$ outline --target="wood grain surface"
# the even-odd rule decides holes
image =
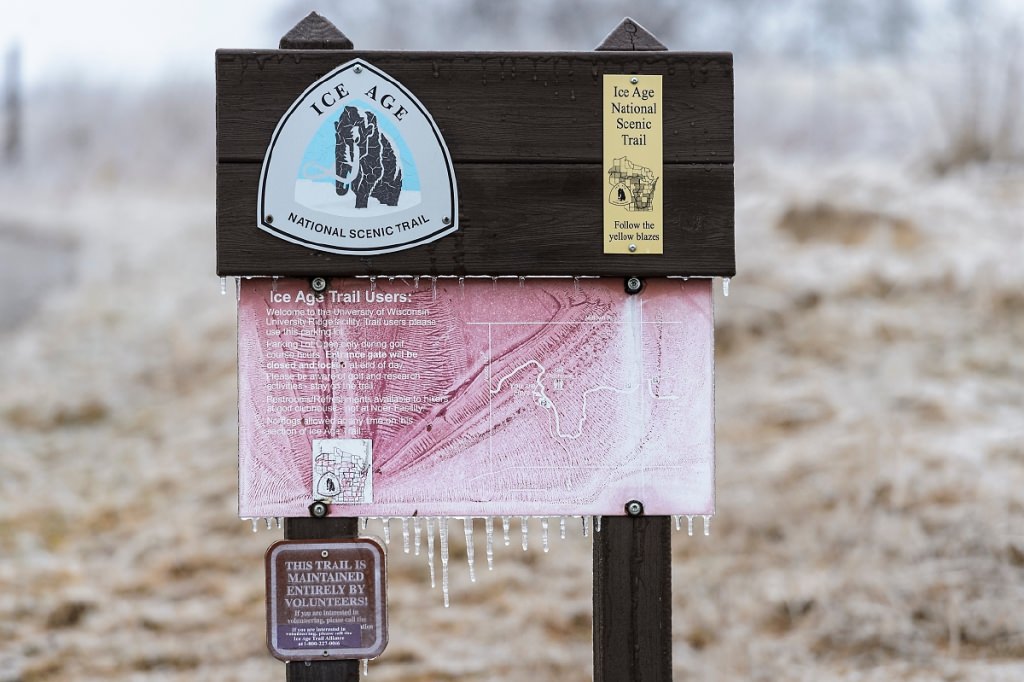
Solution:
[[[604,517],[602,530],[594,534],[593,548],[594,676],[595,682],[672,682],[672,644],[671,555],[670,518],[665,516],[646,517]]]
[[[292,104],[311,83],[357,56],[387,72],[415,95],[435,119],[454,161],[517,162],[602,162],[602,76],[606,73],[662,74],[664,91],[664,163],[733,163],[733,80],[731,55],[719,53],[638,52],[522,53],[396,53],[343,50],[285,51],[219,50],[216,57],[217,89],[217,158],[221,161],[262,162],[275,126]]]
[[[258,164],[219,164],[217,178],[217,273],[222,276],[323,276],[400,275],[462,276],[471,275],[641,275],[731,276],[735,274],[734,245],[733,169],[731,165],[673,165],[665,168],[665,252],[661,255],[603,255],[602,204],[605,174],[600,164],[456,164],[455,172],[459,187],[459,232],[430,244],[390,254],[358,257],[319,252],[285,241],[256,228]]]

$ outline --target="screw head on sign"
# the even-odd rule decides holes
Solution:
[[[449,217],[444,217],[443,219],[443,223],[447,225],[448,223],[449,225],[451,221]]]
[[[360,66],[356,66],[354,69],[354,72],[357,73],[357,74],[362,72],[362,68]]]
[[[324,502],[320,501],[315,501],[309,507],[310,515],[316,518],[321,518],[326,517],[329,511],[328,505]]]
[[[644,509],[643,505],[640,501],[632,500],[625,505],[625,510],[628,515],[632,517],[637,517],[643,515]]]
[[[625,290],[627,294],[632,295],[639,293],[643,287],[643,282],[639,277],[633,276],[627,278],[625,282]]]
[[[634,76],[634,77],[631,78],[631,83],[634,84],[638,84],[638,78]]]
[[[316,292],[323,292],[327,287],[327,280],[323,277],[314,277],[311,281],[311,288]]]
[[[265,222],[269,224],[272,224],[274,219],[272,214],[267,214],[265,218]]]
[[[634,244],[629,244],[628,248],[630,252],[634,252],[637,250],[637,246]]]

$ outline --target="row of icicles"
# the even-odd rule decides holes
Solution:
[[[424,532],[426,536],[426,552],[432,589],[436,588],[435,557],[435,526],[440,546],[442,592],[445,608],[450,606],[449,581],[449,518],[463,521],[470,580],[476,583],[475,560],[474,524],[476,517],[416,517],[400,517],[403,553],[420,556]],[[527,551],[529,544],[529,517],[501,516],[501,522],[504,545],[509,546],[512,542],[511,532],[514,517],[519,519],[522,551]],[[595,532],[601,532],[601,516],[563,517],[558,517],[559,535],[562,540],[566,538],[568,519],[572,518],[581,522],[583,537],[589,537],[591,525]],[[493,570],[494,554],[495,517],[483,517],[486,533],[486,555],[488,570]],[[684,519],[688,536],[694,536],[694,515],[674,515],[673,519],[676,531],[682,531]],[[371,517],[376,521],[381,521],[384,544],[390,547],[392,535],[391,522],[396,519],[392,517]],[[271,530],[275,522],[278,529],[282,528],[282,518],[250,518],[253,532],[259,531],[261,521],[265,521],[267,530]],[[542,546],[545,553],[550,550],[549,536],[551,517],[540,517],[542,532]],[[702,515],[704,536],[710,535],[711,515]],[[371,518],[364,517],[359,520],[361,527],[365,532]]]

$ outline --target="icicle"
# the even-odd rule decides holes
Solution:
[[[272,530],[272,523],[273,519],[271,517],[267,517],[264,519],[266,524],[266,528],[268,531]]]
[[[722,284],[723,288],[723,295],[728,298],[729,294],[730,278],[726,277],[727,278],[723,278]]]
[[[601,531],[601,521],[602,517],[599,515],[595,517],[594,524],[594,529],[596,533],[602,532]]]
[[[258,530],[258,519],[256,518],[250,518],[249,520],[251,521],[252,527],[252,532],[257,534]]]
[[[367,659],[363,659],[362,662],[362,674],[364,677],[368,676],[368,668],[369,660]]]
[[[413,517],[414,541],[414,555],[419,557],[421,548],[421,523],[419,517]]]
[[[236,289],[236,302],[240,302],[241,294],[241,289],[242,281],[240,277],[235,277]]]
[[[476,582],[475,569],[474,524],[473,517],[465,517],[464,520],[467,557],[471,582]]]
[[[221,293],[222,297],[227,295],[227,277],[220,277]]]
[[[676,532],[681,530],[681,525],[682,519],[681,515],[675,515],[673,516],[675,528]]]
[[[493,517],[489,516],[485,518],[486,542],[486,551],[488,566],[488,570],[493,570],[493,545],[494,523]]]
[[[505,546],[509,546],[511,542],[510,531],[511,517],[503,516],[502,518],[504,541]]]
[[[560,517],[560,539],[564,540],[566,537],[566,525],[567,521],[565,516]]]
[[[549,517],[543,517],[542,522],[542,545],[544,553],[548,553],[550,548],[549,545]]]
[[[390,517],[382,517],[384,542],[387,547],[390,543]]]
[[[693,515],[687,515],[687,528],[688,536],[693,536]]]
[[[704,535],[709,537],[710,533],[711,516],[709,515],[703,515],[704,527]]]
[[[528,523],[528,517],[522,515],[520,518],[521,527],[522,547],[523,551],[526,551],[528,548],[528,532],[529,528]]]
[[[393,283],[394,282],[396,277],[392,275],[387,277],[389,278],[388,279],[389,283]]]
[[[577,295],[579,292],[579,277],[574,277],[574,291]]]
[[[496,290],[496,286],[498,279],[496,276],[492,276],[492,291]]]
[[[445,609],[449,607],[449,585],[448,566],[449,558],[448,535],[448,521],[447,517],[441,517],[439,521],[440,549],[442,566],[442,590]]]
[[[402,517],[401,520],[403,540],[403,550],[406,555],[410,552],[410,534],[409,521],[407,517]]]
[[[365,531],[366,530],[368,525],[369,517],[364,517],[360,519],[361,525],[361,529]]]
[[[463,277],[459,277],[458,280],[459,287],[460,291],[460,295],[464,298],[465,294],[465,290],[464,286],[465,278]]]
[[[588,538],[589,534],[589,517],[583,515],[582,520],[583,536]]]
[[[414,284],[414,289],[418,291],[419,289],[419,282],[420,278],[419,276],[415,276],[413,280]]]
[[[376,288],[376,276],[370,276],[370,292],[374,292]]]
[[[525,281],[525,277],[521,275],[518,279],[520,288],[524,287]]]
[[[434,558],[435,554],[434,547],[434,520],[428,516],[426,523],[428,564],[432,589],[436,588]]]
[[[281,517],[277,517],[276,519],[277,529],[280,529],[279,530],[283,528],[283,518]]]
[[[437,296],[437,277],[431,277],[432,297],[433,300],[436,300]]]

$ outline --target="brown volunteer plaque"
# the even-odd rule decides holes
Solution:
[[[385,564],[384,551],[378,543],[365,538],[348,540],[285,540],[273,544],[266,553],[268,647],[274,657],[286,661],[350,659],[370,659],[381,655],[387,643]]]

